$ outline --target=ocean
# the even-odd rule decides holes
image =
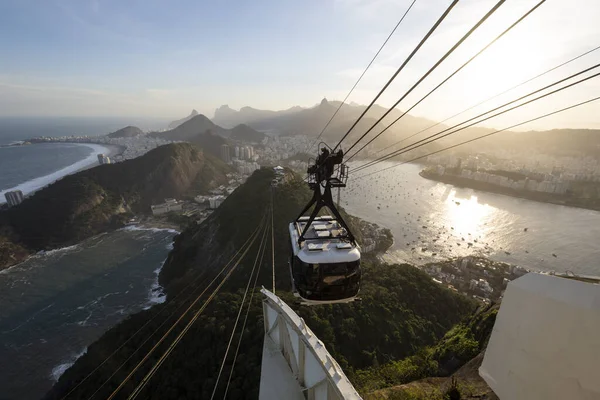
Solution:
[[[64,371],[96,340],[106,331],[131,314],[164,301],[158,282],[158,273],[171,248],[176,231],[127,227],[110,233],[102,234],[76,245],[36,255],[25,262],[0,272],[0,361],[0,398],[20,400],[38,399],[44,395]]]

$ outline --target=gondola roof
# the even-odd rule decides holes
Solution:
[[[290,224],[290,238],[294,252],[303,262],[319,264],[326,263],[335,263],[356,261],[360,260],[360,253],[358,247],[353,243],[347,240],[347,233],[343,227],[331,216],[323,216],[315,218],[305,235],[305,240],[299,246],[298,239],[301,231],[305,226],[309,217],[302,217],[296,222]]]

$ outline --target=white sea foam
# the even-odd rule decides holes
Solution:
[[[110,152],[109,148],[98,144],[76,143],[76,145],[83,146],[90,148],[93,150],[86,158],[50,174],[27,181],[12,188],[0,191],[0,204],[5,202],[4,193],[8,191],[21,190],[26,195],[36,191],[44,187],[65,176],[75,172],[90,165],[98,162],[97,155],[99,153],[103,153],[105,154]]]
[[[75,245],[65,247],[46,251],[39,251],[36,255],[50,256],[51,255],[67,252],[78,249],[79,248],[79,244],[75,244]]]
[[[60,364],[52,369],[51,376],[51,377],[54,381],[58,381],[58,380],[63,373],[74,364],[77,359],[82,356],[87,352],[87,348],[84,348],[80,353],[72,355],[66,362]]]
[[[159,283],[159,275],[166,260],[166,258],[154,272],[155,276],[155,279],[150,289],[148,299],[146,306],[142,309],[146,310],[150,308],[154,305],[164,303],[166,300],[166,295],[163,290]]]
[[[176,234],[179,234],[180,232],[174,229],[166,228],[160,228],[148,227],[137,225],[129,225],[119,229],[122,231],[147,231],[158,232],[165,231]]]

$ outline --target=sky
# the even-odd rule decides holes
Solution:
[[[121,116],[181,118],[194,108],[211,118],[218,106],[283,109],[298,105],[308,107],[319,103],[322,98],[342,99],[413,0],[208,0],[1,0],[0,11],[0,116]],[[410,114],[439,121],[584,52],[600,45],[599,0],[549,0],[416,108]],[[348,101],[367,105],[443,12],[452,0],[418,0]],[[381,106],[390,106],[499,0],[461,0],[378,101]],[[540,0],[508,0],[415,90],[397,108],[407,109]],[[486,121],[483,126],[499,128],[600,95],[600,76],[505,116]],[[572,63],[463,114],[462,118],[481,112],[600,62],[600,49]],[[567,127],[600,129],[600,101],[566,113],[523,126],[523,130]]]

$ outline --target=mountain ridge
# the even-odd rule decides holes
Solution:
[[[506,131],[490,137],[460,146],[456,151],[475,152],[493,150],[501,147],[511,151],[518,151],[525,147],[531,147],[555,155],[588,155],[596,158],[600,157],[600,129],[551,129],[525,132]],[[279,111],[261,110],[254,112],[252,107],[242,107],[238,112],[227,107],[227,116],[238,123],[244,123],[256,130],[264,132],[274,132],[283,135],[303,134],[312,137],[317,137],[342,102],[325,99],[313,106],[306,108],[296,106],[288,109]],[[415,141],[447,129],[461,120],[446,124],[407,114],[396,108],[390,112],[383,121],[377,125],[361,143],[364,144],[398,118],[403,116],[373,143],[372,148],[382,148],[395,144],[399,140],[423,131],[422,135],[414,139]],[[342,106],[322,136],[324,141],[337,142],[348,130],[361,113],[365,110],[366,106],[352,102]],[[385,107],[375,104],[350,133],[344,143],[352,143],[389,110]],[[441,148],[454,145],[496,130],[476,125],[434,142]],[[220,112],[216,112],[215,117],[224,123],[228,121]]]
[[[181,141],[191,141],[199,135],[209,131],[212,133],[227,139],[255,142],[261,142],[265,136],[264,133],[259,132],[244,124],[240,124],[231,129],[224,128],[216,124],[203,114],[198,114],[172,129],[168,131],[151,133],[151,136],[161,138],[166,140]]]

